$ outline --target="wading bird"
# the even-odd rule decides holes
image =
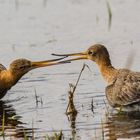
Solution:
[[[45,60],[47,61],[31,62],[30,60],[24,59],[19,59],[15,60],[10,64],[9,69],[6,69],[1,63],[0,66],[0,99],[5,96],[5,95],[10,88],[15,85],[22,76],[28,72],[33,69],[47,66],[56,65],[66,63],[68,62],[58,61],[59,60],[60,60],[64,58],[66,57],[64,57],[59,59]]]
[[[112,66],[110,58],[108,51],[105,46],[98,44],[94,44],[96,45],[91,46],[87,51],[79,53],[69,54],[54,54],[52,55],[61,56],[80,56],[75,58],[74,58],[66,60],[66,61],[70,61],[82,59],[88,59],[94,61],[98,66],[103,77],[107,83],[108,84],[105,90],[105,93],[108,101],[111,106],[115,108],[120,108],[124,111],[135,111],[139,110],[140,112],[140,72],[134,72],[130,70],[126,69],[117,69]]]

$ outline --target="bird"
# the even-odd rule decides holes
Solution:
[[[23,58],[17,59],[11,62],[11,64],[10,64],[8,69],[6,69],[1,63],[0,66],[0,99],[2,99],[5,95],[10,88],[11,90],[11,87],[15,85],[21,78],[24,75],[31,70],[38,68],[48,66],[61,64],[66,63],[68,62],[58,61],[65,58],[66,57],[60,57],[62,58],[54,59],[50,60],[42,61],[33,62],[29,60]]]
[[[113,66],[112,65],[109,53],[107,49],[104,45],[100,44],[95,44],[90,47],[85,51],[80,53],[64,54],[53,54],[51,55],[60,56],[69,56],[73,57],[74,56],[79,56],[74,58],[72,58],[64,61],[71,61],[83,59],[88,59],[93,61],[97,64],[102,75],[107,84],[107,85],[105,88],[105,94],[108,101],[109,105],[118,110],[127,111],[140,111],[140,72],[135,72],[128,69],[123,68],[118,69]]]

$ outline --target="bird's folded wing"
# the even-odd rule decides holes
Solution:
[[[118,78],[114,84],[113,90],[115,95],[114,98],[114,99],[116,102],[116,104],[121,105],[127,105],[132,104],[138,102],[140,102],[140,73],[136,72],[130,72],[129,74],[123,77],[124,76],[121,76]]]
[[[0,65],[0,72],[4,70],[6,70],[6,69],[1,63]]]
[[[133,72],[126,70],[120,70],[120,71],[117,76],[114,82],[110,85],[106,87],[106,95],[110,104],[115,107],[116,106],[121,106],[133,104],[133,103],[140,102],[140,73],[138,72]]]

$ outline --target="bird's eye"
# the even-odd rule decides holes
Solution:
[[[89,51],[88,54],[91,55],[92,55],[92,51]]]
[[[19,69],[24,69],[26,67],[24,66],[20,66]]]
[[[23,65],[18,68],[20,69],[25,69],[29,67],[28,65]]]
[[[88,54],[94,56],[92,55],[96,55],[97,54],[93,51],[89,51]]]

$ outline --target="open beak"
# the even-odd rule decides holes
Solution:
[[[77,56],[79,57],[69,59],[64,61],[64,62],[68,62],[76,60],[87,59],[88,59],[87,54],[87,52],[82,52],[80,53],[65,54],[53,54],[51,55],[60,56],[66,56],[64,57],[73,56]]]
[[[70,63],[70,61],[65,61],[67,62],[63,61],[58,61],[63,59],[67,57],[66,56],[63,57],[58,59],[47,60],[45,61],[31,62],[31,69],[42,67],[49,66],[62,64],[66,63]]]

